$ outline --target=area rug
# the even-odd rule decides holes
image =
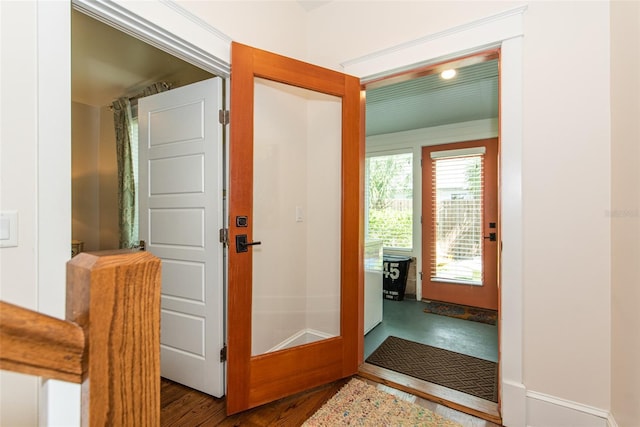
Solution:
[[[494,362],[402,339],[397,337],[390,336],[367,358],[366,363],[371,364],[429,382],[433,383],[497,403],[498,386],[497,381],[498,365]]]
[[[425,301],[426,308],[425,306],[424,312],[467,320],[484,323],[492,325],[496,325],[497,321],[497,311],[450,303],[437,301]]]
[[[401,399],[393,395],[380,390],[360,380],[353,378],[344,386],[311,417],[304,423],[302,427],[367,426],[412,426],[435,427],[463,427],[460,425],[416,404]]]

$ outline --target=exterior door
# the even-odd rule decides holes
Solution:
[[[227,414],[233,414],[356,373],[363,356],[363,254],[362,197],[364,145],[361,129],[360,81],[353,77],[233,42],[231,87],[228,309],[228,357]]]
[[[423,299],[442,301],[496,310],[498,306],[498,290],[497,277],[500,242],[497,194],[497,138],[461,143],[422,147],[423,183],[422,211],[423,215],[423,270],[422,291]]]
[[[162,259],[161,334],[161,376],[218,397],[224,395],[224,365],[219,358],[223,345],[223,248],[218,237],[218,230],[223,227],[223,208],[222,127],[218,122],[218,112],[222,105],[222,79],[215,78],[139,99],[140,238],[146,241],[146,249]]]

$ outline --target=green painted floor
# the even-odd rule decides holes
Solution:
[[[420,301],[406,299],[402,301],[383,300],[383,321],[367,334],[364,341],[365,353],[365,359],[390,335],[405,339],[496,362],[498,361],[498,327],[481,323],[427,313],[423,312],[424,304]]]

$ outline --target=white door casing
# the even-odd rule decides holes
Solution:
[[[219,229],[223,228],[223,130],[218,121],[218,113],[223,105],[222,78],[214,78],[140,99],[138,104],[139,138],[139,169],[140,239],[145,240],[147,249],[162,260],[161,343],[161,376],[218,397],[225,394],[224,363],[220,361],[220,351],[224,345],[223,246],[219,241]]]

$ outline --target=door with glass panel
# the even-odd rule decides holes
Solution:
[[[227,413],[231,414],[356,373],[362,358],[363,227],[362,164],[364,149],[360,123],[360,84],[356,78],[233,42],[232,54],[229,187],[229,225]]]
[[[475,141],[424,147],[422,151],[423,173],[423,195],[422,199],[423,227],[423,267],[422,290],[423,299],[442,301],[496,310],[498,306],[498,255],[500,243],[497,192],[497,138]]]

